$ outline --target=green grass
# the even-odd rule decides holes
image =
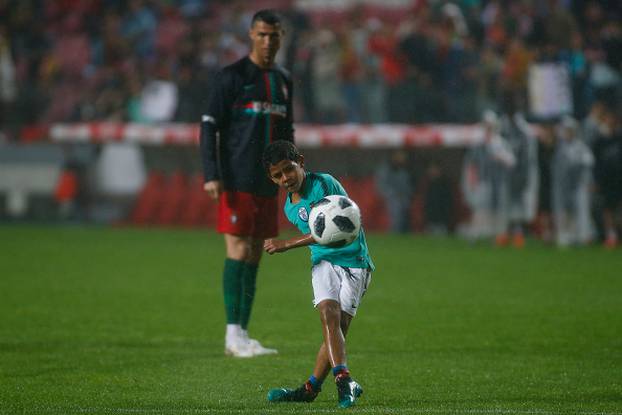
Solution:
[[[334,386],[328,381],[316,403],[269,405],[265,397],[269,387],[298,385],[310,374],[321,335],[319,320],[312,306],[308,254],[306,248],[263,259],[251,333],[269,347],[277,347],[281,354],[244,361],[223,356],[224,315],[221,295],[222,239],[212,232],[200,231],[0,226],[0,413],[171,414],[277,414],[337,412]],[[406,414],[622,414],[622,254],[596,248],[560,250],[532,243],[521,251],[468,244],[460,240],[372,235],[368,238],[377,269],[348,339],[349,367],[366,392],[351,413]]]

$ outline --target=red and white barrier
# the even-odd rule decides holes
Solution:
[[[377,125],[361,125],[349,124],[330,126],[299,124],[296,128],[296,143],[302,148],[333,147],[389,148],[394,147],[428,147],[432,146],[449,147],[467,147],[482,142],[484,133],[481,125],[447,125],[441,124],[412,126],[408,125],[383,124]],[[52,124],[46,134],[52,142],[89,142],[93,143],[110,142],[129,142],[147,145],[197,145],[199,135],[199,124],[162,124],[158,125],[102,122],[98,123]]]

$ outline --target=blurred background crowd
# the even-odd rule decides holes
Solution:
[[[529,67],[534,62],[559,62],[567,66],[571,78],[574,116],[583,119],[600,93],[614,93],[606,99],[619,99],[622,58],[622,7],[618,1],[523,0],[511,1],[458,0],[453,2],[437,1],[415,1],[398,14],[356,5],[338,12],[304,11],[293,1],[270,2],[284,7],[287,36],[279,60],[297,79],[297,121],[316,123],[414,123],[437,122],[467,123],[479,121],[483,109],[504,110],[504,103],[526,93]],[[2,91],[2,131],[12,138],[23,124],[69,121],[115,120],[146,122],[196,122],[215,70],[238,59],[248,52],[247,36],[250,18],[261,2],[204,0],[58,0],[1,0],[0,5],[0,48]]]
[[[516,222],[532,222],[539,213],[553,210],[554,182],[559,179],[558,152],[568,134],[585,144],[583,163],[592,183],[583,186],[590,195],[586,214],[592,215],[594,203],[599,204],[601,239],[613,234],[622,186],[622,2],[614,0],[509,0],[402,1],[403,8],[380,7],[376,2],[341,1],[342,7],[308,7],[313,1],[169,0],[0,0],[0,137],[5,142],[18,142],[24,127],[65,122],[112,121],[146,123],[198,123],[215,71],[247,54],[250,18],[258,8],[269,6],[283,11],[286,35],[278,60],[295,79],[295,122],[308,124],[447,123],[466,124],[479,123],[487,110],[489,138],[482,146],[466,151],[463,170],[453,184],[461,183],[463,203],[476,215],[492,219],[495,207],[511,204],[502,187],[518,181],[527,188],[529,172],[503,183],[488,184],[485,208],[469,188],[487,177],[501,177],[491,172],[522,169],[523,164],[537,167],[538,186],[532,189],[531,212]],[[392,155],[389,167],[378,166],[375,183],[386,196],[392,180],[386,178],[402,166],[418,179],[405,178],[407,215],[411,215],[416,182],[440,182],[440,190],[425,197],[428,202],[439,200],[429,214],[445,224],[430,229],[454,228],[447,209],[452,182],[442,158],[427,160],[424,167],[412,168],[412,156]],[[530,68],[536,63],[552,63],[563,70],[570,98],[565,116],[542,117],[529,111]],[[471,226],[470,236],[497,234],[499,241],[514,227],[506,206],[497,219]],[[533,144],[519,144],[513,137],[534,137]],[[545,219],[542,233],[546,235],[554,219]],[[408,221],[401,221],[392,230],[409,229]],[[521,127],[523,114],[531,124],[529,129]],[[595,239],[584,232],[581,242]],[[388,204],[397,197],[387,196]]]

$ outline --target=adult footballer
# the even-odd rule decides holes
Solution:
[[[277,187],[266,175],[261,161],[264,148],[277,138],[293,142],[292,83],[289,73],[274,62],[284,33],[279,15],[271,10],[260,10],[253,16],[249,33],[251,48],[249,55],[221,70],[215,79],[201,123],[200,144],[204,178],[204,189],[210,197],[218,201],[218,218],[217,231],[223,234],[226,248],[223,276],[223,288],[226,317],[225,354],[237,357],[247,357],[278,353],[275,349],[264,348],[257,340],[248,337],[248,328],[256,287],[256,281],[264,240],[278,235],[277,217],[278,213]]]

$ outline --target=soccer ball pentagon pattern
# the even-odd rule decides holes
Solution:
[[[354,241],[359,235],[361,223],[361,214],[359,208],[356,203],[347,197],[339,195],[330,195],[321,199],[314,204],[309,215],[309,225],[313,238],[318,244],[331,246],[335,247],[344,246]]]

